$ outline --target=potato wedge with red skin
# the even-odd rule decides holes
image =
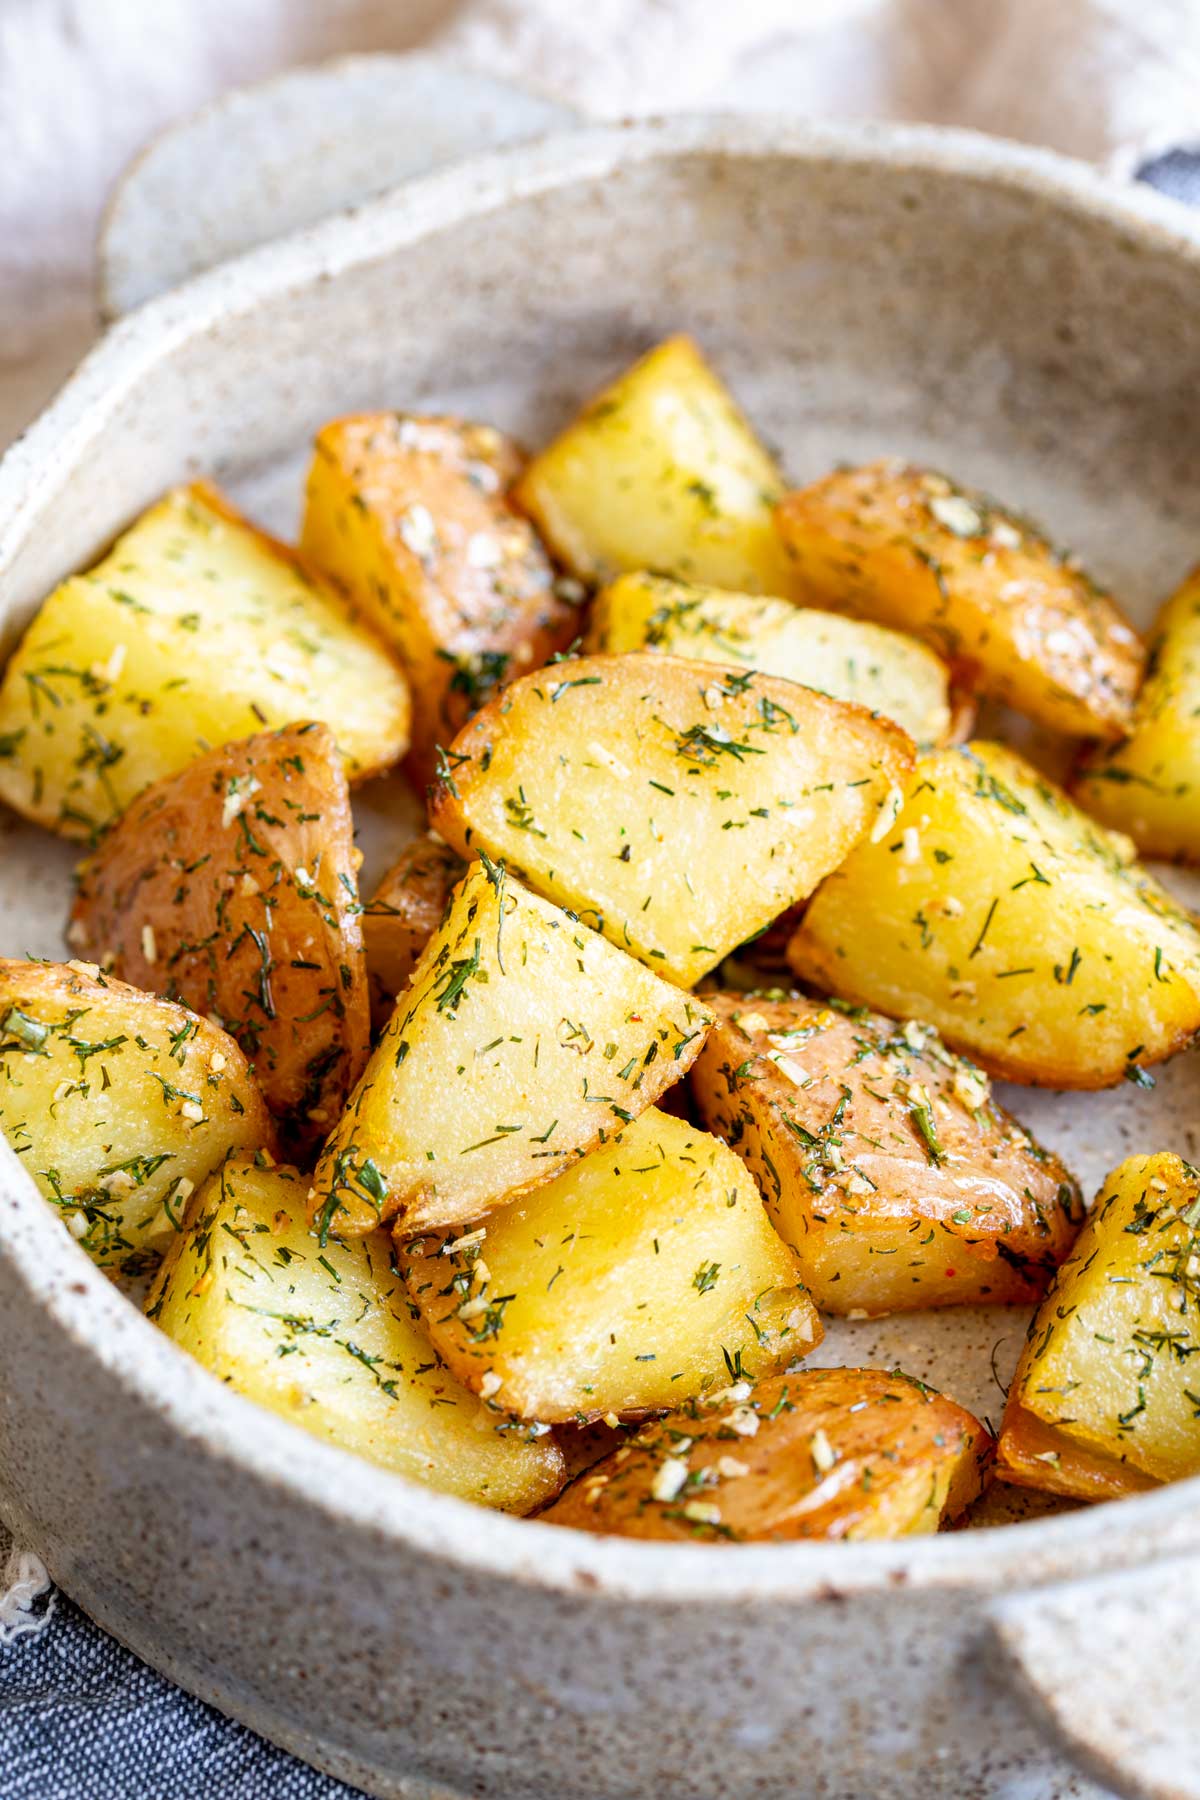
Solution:
[[[1145,663],[1145,645],[1113,600],[1026,520],[973,490],[959,487],[940,474],[888,458],[859,468],[839,470],[784,499],[777,510],[778,525],[801,591],[811,602],[910,632],[929,643],[978,687],[1055,732],[1112,741],[1128,730]]]
[[[327,726],[302,723],[226,745],[142,792],[81,867],[68,935],[72,945],[144,991],[162,994],[222,1023],[251,1061],[290,1155],[307,1153],[330,1131],[365,1064],[369,1046],[367,982],[356,888],[357,853],[342,760]]]
[[[1081,1193],[1066,1169],[991,1099],[987,1077],[944,1047],[933,1028],[797,996],[781,1000],[718,992],[705,997],[718,1019],[690,1075],[702,1121],[736,1150],[754,1174],[775,1227],[796,1252],[804,1281],[822,1311],[875,1315],[936,1305],[1037,1300],[1069,1250],[1085,1213]]]
[[[335,420],[319,432],[308,480],[302,548],[309,560],[346,593],[399,655],[411,684],[414,714],[408,771],[422,787],[434,773],[437,752],[506,679],[539,667],[576,635],[580,616],[528,520],[510,506],[506,492],[525,463],[519,447],[492,427],[448,417],[377,413]]]
[[[897,1370],[816,1368],[735,1387],[656,1421],[572,1483],[541,1516],[545,1522],[598,1533],[667,1540],[726,1542],[891,1538],[935,1531],[943,1521],[955,1518],[981,1493],[995,1445],[984,1424],[957,1404]]]
[[[913,765],[913,742],[894,722],[778,677],[725,670],[672,657],[634,653],[563,660],[549,670],[515,681],[473,719],[455,741],[431,797],[431,823],[463,856],[483,852],[667,978],[689,987],[738,945],[814,888],[900,802]]]
[[[442,922],[452,891],[467,870],[462,858],[432,836],[413,839],[381,879],[361,917],[369,985],[373,1028],[379,1032],[386,1024],[425,947]]]

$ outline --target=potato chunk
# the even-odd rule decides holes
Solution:
[[[1103,1088],[1125,1078],[1148,1082],[1141,1069],[1178,1051],[1200,1028],[1200,937],[1186,912],[1145,871],[1129,863],[1130,848],[1089,820],[1015,753],[995,744],[978,743],[925,758],[896,824],[876,843],[860,844],[814,897],[788,950],[793,969],[814,986],[900,1017],[924,1019],[993,1074],[1018,1082],[1064,1088]]]
[[[295,720],[316,719],[329,723],[355,780],[394,764],[408,744],[409,698],[402,672],[383,647],[288,550],[243,520],[213,488],[197,484],[175,490],[138,520],[94,569],[65,582],[45,601],[8,666],[0,689],[0,798],[34,821],[75,839],[91,840],[149,784],[177,771],[208,749]]]
[[[974,491],[956,487],[945,477],[888,459],[856,469],[841,470],[787,497],[778,510],[779,527],[793,562],[793,587],[813,602],[898,627],[924,638],[977,685],[1055,732],[1114,740],[1127,730],[1144,665],[1143,643],[1112,599],[1026,521]]]
[[[712,1018],[707,1006],[657,978],[589,929],[490,864],[475,861],[456,890],[442,928],[428,945],[341,1121],[325,1147],[314,1178],[312,1213],[321,1234],[357,1235],[400,1213],[406,1233],[476,1219],[507,1198],[542,1185],[653,1102],[690,1067]]]
[[[813,609],[801,608],[786,600],[736,593],[674,581],[642,572],[622,576],[597,596],[584,646],[585,652],[618,654],[644,650],[736,668],[750,668],[781,677],[878,712],[898,722],[919,745],[936,746],[949,740],[956,721],[946,666],[927,646],[897,631]]]
[[[1067,1254],[1084,1213],[1079,1189],[1058,1159],[1041,1149],[990,1097],[986,1076],[944,1048],[933,1028],[801,998],[773,1000],[754,995],[706,995],[718,1019],[690,1075],[702,1122],[735,1149],[756,1177],[775,1227],[796,1253],[803,1279],[821,1311],[878,1314],[944,1304],[1030,1301],[1041,1296],[1053,1271]]]
[[[1128,739],[1108,751],[1096,750],[1080,767],[1073,790],[1081,805],[1106,824],[1128,833],[1145,855],[1200,864],[1200,573],[1197,569],[1165,605],[1155,626],[1146,681],[1139,695]]]
[[[658,345],[594,398],[556,440],[531,462],[514,488],[514,499],[530,514],[554,552],[573,573],[586,581],[608,580],[624,570],[647,568],[682,578],[759,593],[790,593],[794,579],[774,525],[773,507],[783,489],[779,470],[692,339],[678,335]]]
[[[380,1031],[390,1018],[398,996],[402,996],[423,950],[443,919],[451,892],[465,872],[465,865],[456,853],[428,835],[411,841],[381,880],[363,913],[362,926],[370,992],[372,1025]]]
[[[481,849],[658,971],[684,985],[691,985],[742,942],[815,887],[863,835],[892,815],[912,767],[912,743],[894,723],[769,675],[712,670],[671,657],[635,655],[581,658],[515,682],[459,735],[431,801],[434,827],[464,856]]]
[[[551,1421],[640,1414],[746,1378],[771,1374],[809,1353],[822,1336],[815,1309],[797,1278],[794,1257],[769,1225],[753,1183],[726,1145],[652,1107],[614,1139],[537,1191],[492,1214],[479,1229],[456,1238],[426,1236],[397,1245],[398,1265],[436,1347],[460,1380],[504,1410],[520,1417]]]
[[[444,1368],[412,1315],[384,1234],[321,1250],[307,1230],[304,1213],[305,1179],[289,1168],[262,1168],[244,1160],[226,1165],[197,1195],[183,1230],[149,1300],[148,1313],[179,1345],[235,1390],[321,1438],[424,1485],[503,1510],[526,1513],[552,1497],[562,1485],[565,1463],[550,1435],[529,1435],[495,1417]]]
[[[369,1045],[369,1013],[349,797],[338,750],[326,725],[293,725],[210,752],[141,793],[81,868],[68,941],[124,979],[218,1019],[252,1060],[264,1097],[280,1123],[286,1152],[302,1156],[328,1134],[365,1066]]]
[[[229,1153],[258,1149],[272,1142],[272,1124],[241,1051],[227,1034],[179,1006],[140,992],[82,963],[62,965],[0,960],[0,1129],[43,1196],[62,1213],[66,1226],[101,1269],[134,1277],[153,1268],[179,1225],[188,1196]]]
[[[319,432],[308,482],[302,549],[307,558],[343,589],[400,655],[414,697],[410,772],[423,784],[434,774],[436,746],[449,744],[461,725],[507,678],[540,666],[573,638],[578,626],[578,602],[566,596],[529,522],[510,506],[506,493],[524,461],[515,444],[490,427],[448,418],[382,413],[340,419]]]
[[[1076,1244],[1035,1317],[1010,1392],[1001,1436],[1000,1469],[1005,1479],[1092,1499],[1200,1473],[1200,1405],[1193,1357],[1200,1352],[1200,1290],[1195,1271],[1200,1261],[1200,1172],[1173,1154],[1130,1157],[1108,1177]]]
[[[981,1491],[993,1448],[991,1436],[979,1420],[952,1401],[896,1370],[822,1368],[775,1377],[750,1388],[734,1387],[643,1427],[631,1441],[576,1480],[542,1516],[545,1522],[600,1533],[655,1539],[724,1542],[889,1538],[934,1532],[943,1521],[955,1518]]]

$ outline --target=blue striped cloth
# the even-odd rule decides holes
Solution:
[[[5,1800],[355,1800],[358,1791],[316,1772],[176,1688],[114,1642],[60,1593],[37,1599],[30,1613],[44,1628],[0,1639],[0,1795]],[[0,1572],[7,1561],[9,1542],[0,1528]]]

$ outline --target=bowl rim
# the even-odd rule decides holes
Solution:
[[[538,1526],[426,1488],[356,1457],[354,1481],[347,1481],[348,1455],[229,1390],[148,1322],[63,1230],[6,1144],[0,1139],[0,1258],[30,1304],[44,1313],[76,1357],[85,1356],[137,1406],[154,1414],[216,1464],[229,1464],[322,1514],[334,1525],[370,1533],[379,1541],[527,1586],[661,1605],[752,1601],[766,1606],[894,1586],[998,1589],[1175,1554],[1200,1542],[1200,1477],[1107,1506],[1011,1525],[891,1542],[672,1547]],[[642,163],[712,156],[936,172],[1009,190],[1106,224],[1144,247],[1164,252],[1200,272],[1200,220],[1151,190],[1136,190],[1058,153],[941,127],[869,124],[813,125],[784,116],[704,113],[574,130],[467,160],[418,179],[215,268],[138,308],[114,326],[0,462],[0,594],[31,520],[103,432],[122,397],[163,358],[210,327],[374,260],[511,203]]]

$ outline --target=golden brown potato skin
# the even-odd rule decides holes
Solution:
[[[369,1036],[367,984],[356,888],[357,855],[344,770],[333,736],[324,724],[299,724],[224,746],[143,792],[82,866],[69,929],[70,943],[136,986],[178,1001],[221,1022],[250,1059],[290,1154],[303,1155],[327,1135],[366,1063]]]
[[[370,994],[373,1029],[380,1031],[387,1023],[398,996],[402,994],[426,944],[442,922],[452,890],[465,873],[466,865],[452,849],[428,835],[411,841],[381,879],[361,918]]]
[[[1065,1434],[1038,1418],[1014,1399],[1009,1399],[997,1447],[995,1470],[997,1481],[1088,1502],[1118,1499],[1154,1488],[1159,1483],[1117,1455],[1107,1456],[1101,1450],[1071,1441]]]
[[[803,1279],[819,1309],[837,1314],[888,1312],[943,1304],[1035,1301],[1069,1250],[1084,1215],[1080,1189],[1058,1159],[1037,1147],[1017,1122],[990,1098],[986,1076],[946,1049],[932,1028],[798,996],[781,1000],[720,992],[705,997],[718,1019],[690,1075],[703,1123],[738,1152],[756,1177],[774,1225],[797,1254]]]
[[[579,616],[530,523],[510,506],[506,493],[525,462],[516,444],[491,427],[452,418],[380,413],[334,420],[318,434],[308,485],[302,544],[305,555],[352,598],[401,657],[412,688],[414,712],[409,771],[422,787],[434,776],[437,746],[447,746],[472,713],[506,680],[542,665],[577,634]]]
[[[859,468],[838,471],[782,500],[777,520],[802,588],[814,602],[921,635],[960,671],[972,674],[980,691],[1001,699],[1055,732],[1113,741],[1127,731],[1144,666],[1143,643],[1114,602],[1024,519],[939,474],[887,458]]]
[[[577,1480],[540,1516],[547,1522],[593,1532],[656,1539],[728,1542],[886,1538],[934,1531],[943,1520],[955,1518],[982,1490],[993,1448],[992,1437],[979,1420],[950,1400],[897,1371],[832,1368],[808,1370],[740,1386],[655,1422]]]

